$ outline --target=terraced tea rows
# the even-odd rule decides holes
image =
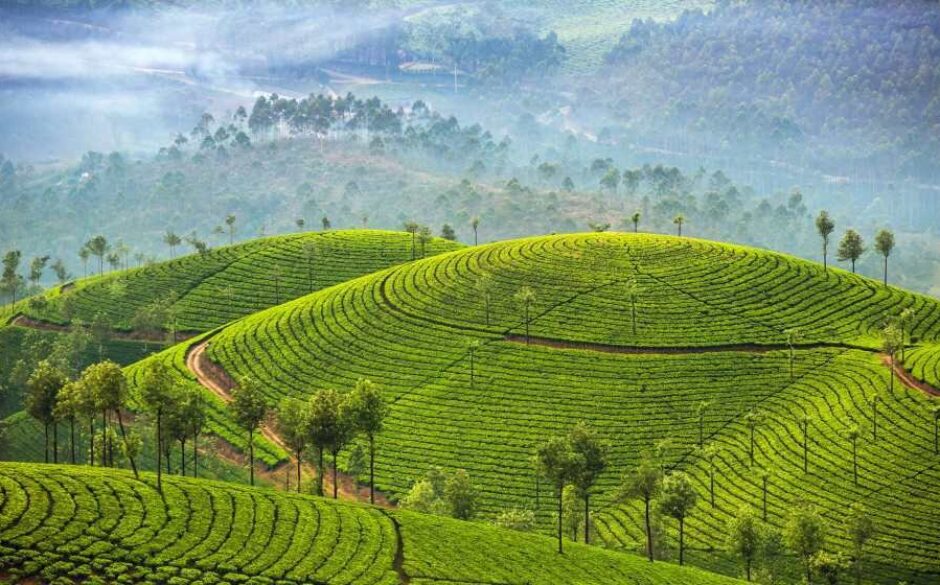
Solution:
[[[886,371],[875,356],[882,319],[912,307],[911,336],[924,341],[940,339],[940,303],[836,270],[826,273],[815,264],[751,249],[670,237],[596,234],[525,239],[461,251],[371,275],[247,318],[223,329],[210,343],[209,356],[233,375],[250,375],[262,381],[272,403],[325,387],[348,388],[361,376],[380,383],[395,406],[380,444],[376,478],[381,489],[399,494],[430,465],[466,468],[483,492],[486,512],[514,505],[538,506],[543,520],[548,520],[548,490],[537,491],[530,460],[535,444],[583,419],[592,422],[612,444],[612,466],[600,480],[595,503],[607,502],[621,472],[636,460],[638,452],[668,438],[667,464],[691,469],[701,481],[701,463],[692,455],[700,435],[695,406],[708,399],[703,433],[718,444],[730,444],[719,481],[731,494],[717,512],[702,512],[693,537],[703,546],[722,546],[725,521],[740,500],[751,501],[754,480],[731,463],[741,461],[740,446],[747,436],[740,417],[753,408],[774,409],[765,419],[766,435],[782,442],[759,463],[782,468],[774,522],[804,493],[812,493],[828,516],[836,520],[847,498],[861,499],[900,481],[916,494],[927,489],[932,466],[932,415],[924,397],[899,385],[879,409],[880,434],[870,460],[891,458],[893,465],[871,468],[871,478],[845,484],[846,431],[852,423],[867,424],[872,412],[864,397],[887,385]],[[938,512],[932,501],[905,495],[905,517],[880,517],[899,526],[878,540],[879,575],[911,575],[914,583],[937,571],[931,528]],[[788,469],[796,435],[794,417],[805,409],[820,422],[819,436],[814,438],[820,465],[843,464],[832,476],[802,475]],[[632,546],[634,515],[612,509],[601,522],[608,541]],[[524,303],[514,297],[523,285],[532,288],[530,332],[539,343],[525,347]],[[791,380],[788,339],[797,346]],[[591,351],[591,343],[599,349],[621,348],[638,354]],[[564,349],[565,342],[578,342],[583,349]]]
[[[16,577],[39,576],[45,581],[94,579],[127,583],[272,583],[376,584],[464,582],[546,585],[559,582],[688,585],[734,583],[729,579],[664,564],[650,566],[639,558],[586,547],[571,547],[565,558],[558,558],[548,538],[406,513],[386,513],[376,508],[306,496],[177,477],[165,477],[163,493],[156,491],[154,478],[145,473],[138,482],[127,472],[60,466],[0,464],[0,569]]]
[[[77,317],[89,323],[98,313],[103,313],[114,327],[128,329],[137,310],[154,302],[175,295],[172,311],[176,316],[178,329],[188,331],[205,331],[254,312],[361,275],[411,260],[412,236],[406,233],[371,230],[347,230],[270,237],[210,250],[207,254],[197,254],[136,269],[83,279],[62,291],[58,289],[49,294],[52,306],[39,313],[22,304],[20,309],[34,318],[61,323]],[[426,255],[457,249],[461,244],[436,238],[426,245]]]
[[[932,345],[925,345],[912,350],[907,351],[904,360],[905,367],[917,378],[929,384],[934,388],[940,389],[940,344],[934,344]]]

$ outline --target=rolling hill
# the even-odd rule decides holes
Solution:
[[[940,302],[837,270],[755,249],[668,236],[604,234],[528,238],[461,250],[365,276],[250,316],[218,331],[214,336],[168,350],[157,359],[173,360],[184,375],[186,347],[198,346],[231,376],[249,375],[260,381],[273,405],[287,396],[302,397],[319,388],[348,389],[361,376],[379,383],[393,407],[378,453],[377,484],[389,493],[400,495],[431,466],[466,468],[481,490],[485,512],[492,513],[514,506],[529,506],[544,523],[550,521],[552,494],[534,476],[530,459],[537,444],[582,420],[590,422],[610,443],[610,464],[595,493],[595,529],[609,546],[637,549],[642,536],[636,504],[619,505],[612,499],[621,473],[635,464],[643,451],[658,447],[664,466],[689,471],[702,495],[708,491],[711,467],[698,443],[717,447],[714,506],[705,497],[690,519],[687,530],[696,562],[735,572],[722,557],[727,522],[743,503],[763,509],[762,470],[768,470],[767,520],[779,528],[790,508],[812,502],[834,526],[831,538],[837,550],[846,546],[840,521],[850,503],[864,500],[879,527],[868,567],[874,583],[925,582],[936,579],[939,503],[927,496],[940,473],[940,459],[934,454],[932,405],[924,392],[890,381],[879,351],[882,320],[910,307],[914,316],[906,327],[911,345],[930,345],[940,339]],[[515,297],[523,286],[531,288],[529,344],[525,340],[525,305]],[[809,416],[807,466],[804,472],[801,417]],[[747,412],[759,412],[751,457]],[[850,432],[857,426],[858,477],[854,476]],[[709,402],[700,421],[696,409],[703,400]]]
[[[19,303],[16,312],[7,304],[0,311],[0,386],[9,386],[3,397],[3,416],[13,415],[5,421],[8,436],[0,451],[5,457],[20,460],[41,460],[42,452],[29,444],[39,437],[38,428],[25,417],[14,414],[22,408],[19,389],[8,380],[19,359],[38,360],[40,352],[28,341],[39,339],[48,346],[79,321],[88,324],[102,314],[113,329],[110,338],[86,348],[79,357],[83,365],[105,357],[126,365],[140,360],[161,346],[147,341],[162,340],[168,335],[161,330],[143,331],[133,329],[135,313],[164,301],[163,315],[173,323],[163,322],[189,335],[203,332],[245,315],[376,270],[411,260],[412,236],[406,233],[375,230],[339,230],[262,238],[133,269],[84,278],[46,292],[47,303],[41,310],[24,301]],[[210,398],[210,431],[240,447],[245,440],[219,412],[224,404],[215,396]],[[461,244],[436,237],[425,245],[415,244],[417,257],[460,248]],[[285,458],[283,451],[261,439],[261,458],[272,465]],[[185,374],[185,355],[179,354],[178,369]]]
[[[16,578],[39,576],[43,581],[198,584],[221,583],[284,584],[466,584],[545,585],[561,583],[645,585],[719,585],[738,581],[664,563],[651,564],[637,557],[574,544],[563,556],[556,554],[551,538],[499,529],[490,526],[274,491],[186,478],[165,478],[163,493],[156,490],[155,478],[145,473],[139,482],[127,472],[76,467],[2,463],[0,467],[0,569]]]

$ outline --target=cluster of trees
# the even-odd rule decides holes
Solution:
[[[320,389],[305,402],[295,399],[287,399],[280,403],[274,414],[279,435],[295,457],[297,480],[296,487],[300,492],[302,463],[306,452],[313,451],[317,474],[316,493],[323,496],[326,471],[324,458],[327,453],[332,458],[333,498],[338,496],[337,470],[339,454],[355,442],[358,436],[363,436],[368,444],[370,502],[374,503],[374,464],[376,439],[383,427],[389,409],[376,384],[361,378],[351,391],[343,394],[331,389]],[[232,399],[229,406],[235,419],[248,434],[250,481],[254,484],[254,436],[260,429],[270,410],[260,385],[251,378],[242,378],[231,391]]]
[[[114,467],[126,458],[135,474],[139,472],[136,460],[141,450],[142,442],[139,435],[126,429],[122,412],[126,407],[130,398],[126,379],[120,365],[110,361],[95,363],[86,368],[76,377],[70,376],[69,370],[53,360],[41,360],[28,378],[25,402],[26,411],[44,427],[44,453],[46,462],[58,463],[60,452],[58,434],[60,424],[68,424],[68,461],[74,465],[84,458],[86,464]],[[79,455],[76,427],[84,422],[87,426],[88,446],[83,455]],[[119,438],[114,430],[115,420],[120,432]],[[96,431],[96,420],[102,424]]]
[[[623,114],[635,120],[653,119],[730,138],[725,146],[740,148],[743,153],[756,142],[769,149],[788,148],[796,155],[807,148],[828,161],[841,154],[885,171],[938,177],[934,161],[940,151],[940,99],[934,89],[940,84],[940,70],[936,65],[940,50],[940,8],[933,3],[886,4],[872,0],[839,0],[822,4],[774,0],[755,3],[722,2],[706,11],[688,11],[674,21],[636,21],[607,56],[605,79],[614,78],[611,103],[631,105]]]
[[[847,261],[851,263],[851,272],[855,273],[856,262],[868,251],[862,236],[855,229],[847,229],[840,241],[837,252],[837,259],[843,262]],[[892,231],[885,229],[880,229],[874,237],[874,250],[883,257],[883,282],[887,287],[888,279],[888,260],[895,247],[895,238]],[[828,253],[831,236],[835,229],[835,223],[827,211],[822,210],[816,218],[815,222],[816,228],[822,240],[822,247],[824,268],[828,268]]]
[[[428,472],[425,477],[415,482],[407,493],[400,501],[400,505],[405,508],[424,513],[450,516],[462,520],[473,520],[477,513],[478,503],[478,493],[467,472],[461,468],[449,474],[437,467],[432,467]]]
[[[354,46],[340,53],[336,59],[397,69],[402,63],[418,61],[431,71],[440,71],[446,74],[456,68],[461,74],[477,82],[491,85],[515,85],[524,81],[542,77],[556,70],[565,60],[566,52],[553,31],[540,36],[507,15],[495,4],[483,8],[472,6],[453,6],[441,11],[432,11],[357,40]]]
[[[5,298],[11,303],[14,310],[18,299],[41,292],[42,288],[40,284],[44,277],[47,267],[51,269],[60,284],[67,282],[71,277],[62,259],[56,259],[50,264],[50,256],[46,255],[33,257],[28,264],[25,279],[21,272],[23,259],[22,252],[16,249],[6,251],[2,258],[2,273],[0,273],[0,298]],[[42,305],[44,299],[35,301]],[[33,308],[42,309],[41,305]]]

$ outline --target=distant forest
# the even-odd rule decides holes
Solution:
[[[612,107],[639,123],[655,118],[655,125],[674,123],[694,131],[714,132],[745,149],[757,143],[771,152],[793,153],[802,149],[841,165],[850,160],[886,173],[940,180],[940,90],[940,4],[934,1],[886,2],[875,0],[798,1],[768,0],[757,2],[721,2],[707,13],[692,10],[673,22],[636,21],[608,56],[604,78],[613,80]]]

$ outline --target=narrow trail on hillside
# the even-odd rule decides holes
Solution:
[[[931,396],[940,396],[940,389],[936,388],[925,382],[918,379],[894,359],[885,354],[881,354],[882,363],[891,368],[902,384],[910,388],[919,390]]]
[[[73,325],[63,325],[35,319],[18,313],[9,323],[14,326],[38,330],[62,333],[67,333],[73,330]],[[126,331],[110,329],[108,333],[108,339],[115,340],[162,343],[167,341],[167,332],[154,332]],[[198,335],[198,332],[184,331],[177,331],[175,342],[181,342]]]
[[[529,336],[528,344],[525,335],[515,334],[507,334],[503,340],[511,343],[549,347],[557,349],[587,350],[608,353],[649,355],[676,355],[732,352],[737,353],[767,353],[777,351],[787,351],[791,348],[785,344],[761,344],[751,343],[696,346],[631,346],[607,344],[593,342],[571,341],[540,337]],[[819,342],[792,346],[794,350],[831,349],[850,349],[875,353],[874,349],[838,343]]]
[[[218,396],[227,403],[232,400],[231,390],[236,384],[233,378],[220,366],[210,360],[206,353],[210,341],[206,340],[189,347],[186,356],[186,367],[201,385]],[[339,499],[368,502],[369,498],[368,486],[356,488],[356,482],[350,475],[337,471]],[[282,448],[286,453],[293,453],[285,442],[268,423],[263,423],[261,427],[262,434],[266,439]],[[394,507],[385,493],[375,490],[375,504],[382,507]],[[324,497],[328,497],[333,491],[332,473],[326,473],[324,477]],[[301,467],[312,478],[316,478],[318,469],[314,466],[302,461]],[[296,470],[296,459],[292,458],[288,463],[283,463],[271,471],[276,472],[287,466]]]

